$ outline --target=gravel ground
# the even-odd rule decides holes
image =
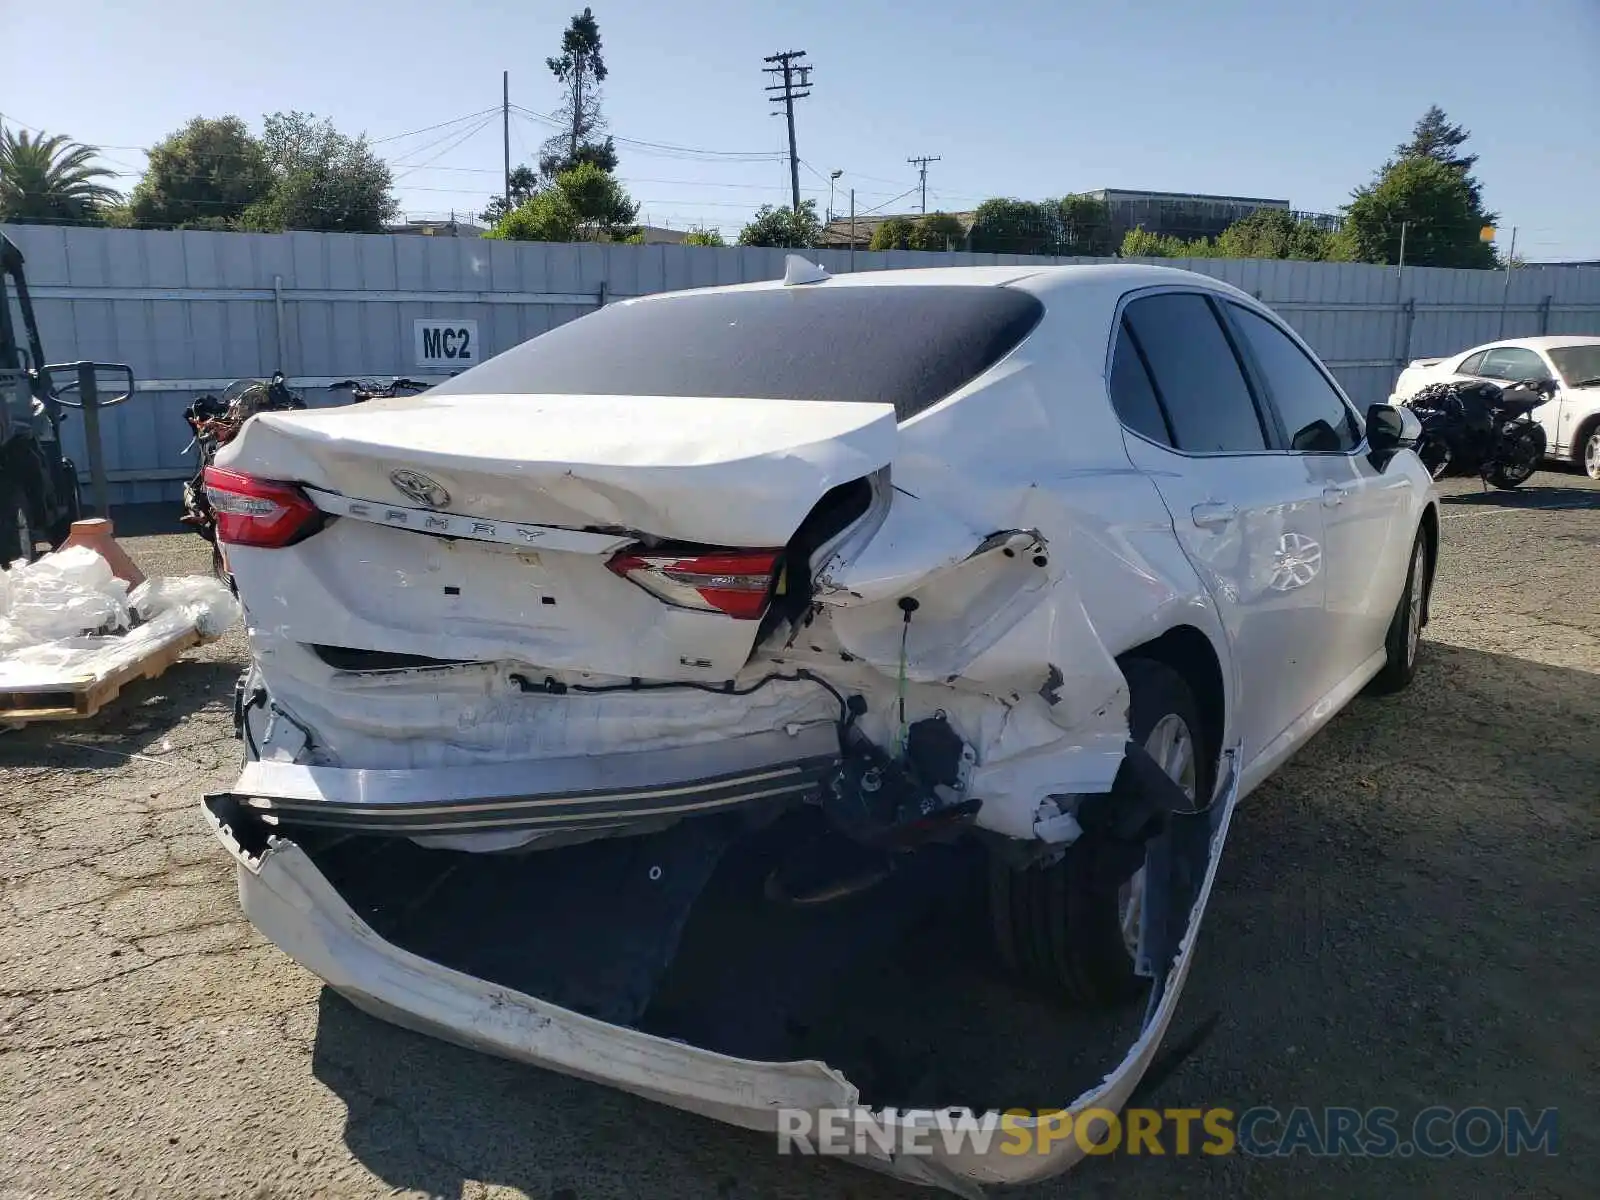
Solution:
[[[1485,1159],[1103,1158],[1026,1195],[1395,1195],[1594,1195],[1600,1054],[1600,916],[1596,903],[1600,704],[1600,488],[1573,474],[1539,474],[1522,492],[1481,494],[1475,484],[1447,483],[1444,549],[1419,679],[1403,698],[1357,701],[1239,813],[1175,1031],[1220,1011],[1217,1031],[1151,1098],[1160,1107],[1387,1105],[1408,1116],[1426,1105],[1560,1108],[1559,1156]],[[776,1159],[769,1141],[601,1088],[469,1053],[359,1015],[254,933],[238,914],[231,867],[195,811],[201,791],[229,781],[237,759],[228,710],[244,647],[237,632],[125,695],[97,720],[0,734],[0,1197],[383,1195],[714,1198],[813,1197],[880,1200],[924,1194],[844,1164]],[[996,1062],[1021,1063],[1046,1102],[1071,1024],[1000,995],[978,1031]],[[150,574],[205,570],[204,546],[190,534],[128,539],[127,545]]]

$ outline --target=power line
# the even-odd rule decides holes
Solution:
[[[919,156],[906,159],[909,164],[919,167],[919,181],[921,192],[920,210],[922,214],[926,215],[927,183],[927,168],[930,163],[942,161],[939,156]]]
[[[810,96],[810,79],[811,65],[800,62],[807,53],[803,50],[793,50],[768,56],[762,61],[779,65],[765,68],[764,72],[773,75],[775,79],[781,76],[782,84],[767,85],[765,90],[770,93],[769,100],[774,103],[782,102],[787,124],[792,201],[792,211],[797,214],[800,207],[800,197],[798,177],[798,159],[794,118],[794,101]]]
[[[392,182],[397,183],[408,175],[425,168],[430,164],[450,153],[485,129],[493,121],[493,115],[486,116],[432,158],[423,163],[414,164],[408,169],[393,177]]]
[[[645,152],[655,151],[667,156],[682,155],[716,161],[720,160],[760,162],[780,160],[783,156],[781,151],[725,151],[675,145],[630,138],[613,134],[612,141]],[[561,123],[546,115],[538,113],[513,103],[512,110],[525,118],[550,127],[561,128]]]
[[[473,119],[498,112],[500,108],[496,106],[447,121],[410,131],[369,140],[368,145],[376,145],[425,133],[464,123]]]

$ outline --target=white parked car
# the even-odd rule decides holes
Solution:
[[[1552,335],[1490,342],[1446,358],[1425,358],[1412,361],[1398,377],[1390,402],[1400,404],[1431,383],[1484,379],[1504,384],[1522,382],[1557,384],[1559,390],[1531,414],[1544,428],[1549,458],[1583,467],[1590,478],[1600,480],[1600,336]]]
[[[399,1023],[754,1128],[772,1129],[779,1109],[853,1108],[860,1092],[816,1050],[785,1042],[806,989],[849,978],[848,942],[897,931],[919,907],[964,895],[966,854],[982,864],[999,957],[1041,989],[1080,1004],[1150,998],[1141,1036],[1072,1107],[1123,1105],[1171,1022],[1233,806],[1364,688],[1392,692],[1413,678],[1440,533],[1432,482],[1411,450],[1417,418],[1385,404],[1360,414],[1302,340],[1250,295],[1202,275],[1150,266],[1000,267],[876,272],[833,278],[792,258],[787,280],[627,299],[537,337],[424,394],[341,409],[259,414],[220,453],[206,483],[249,622],[254,663],[238,694],[246,761],[237,783],[205,806],[237,862],[242,906],[265,935],[360,1006]],[[1065,1169],[1083,1150],[1069,1137],[1047,1154],[1012,1157],[938,1145],[931,1159],[864,1150],[870,1165],[928,1183],[1017,1182]]]

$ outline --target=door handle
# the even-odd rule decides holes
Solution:
[[[1325,507],[1335,507],[1341,504],[1349,493],[1349,489],[1338,485],[1329,485],[1322,491],[1323,503]]]
[[[1222,528],[1238,517],[1238,509],[1234,504],[1212,502],[1195,505],[1191,511],[1192,518],[1196,526],[1206,529]]]

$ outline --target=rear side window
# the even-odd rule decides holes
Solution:
[[[1481,351],[1465,359],[1458,368],[1456,373],[1472,377],[1481,377],[1482,368],[1487,356],[1488,351]]]
[[[1172,446],[1172,437],[1148,372],[1124,321],[1120,328],[1113,355],[1109,389],[1115,410],[1125,426],[1151,440],[1164,445]]]
[[[694,293],[609,306],[536,337],[435,387],[430,394],[508,393],[789,399],[893,404],[901,421],[927,408],[974,379],[1020,343],[1042,318],[1043,304],[1029,293],[1006,287],[963,285],[820,286],[728,293]]]
[[[1196,453],[1258,452],[1268,449],[1266,433],[1238,359],[1207,298],[1193,293],[1163,293],[1134,299],[1124,308],[1124,326],[1142,357],[1172,433],[1172,443],[1180,450]]]
[[[1353,450],[1362,437],[1352,412],[1315,363],[1279,328],[1261,315],[1240,305],[1230,304],[1229,309],[1287,432],[1290,450],[1311,453],[1335,453]]]

